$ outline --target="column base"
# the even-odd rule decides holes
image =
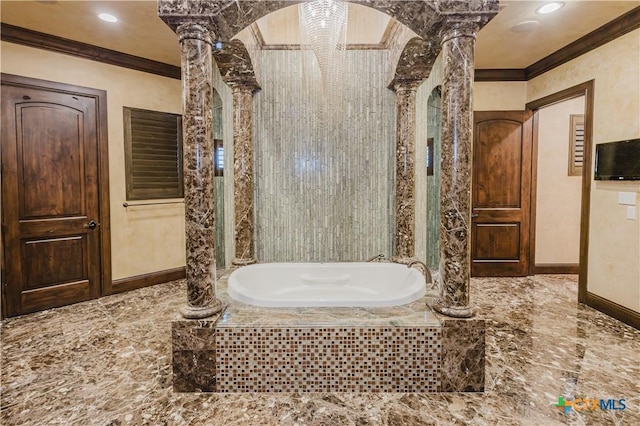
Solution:
[[[232,261],[232,265],[237,266],[244,266],[257,263],[257,260],[253,258],[234,258]]]
[[[457,318],[469,318],[473,317],[475,313],[470,306],[463,306],[459,307],[453,306],[444,306],[440,300],[435,300],[431,306],[435,311],[446,316]]]
[[[220,300],[216,298],[210,306],[198,307],[190,306],[188,305],[180,309],[180,312],[184,318],[189,319],[201,319],[213,316],[219,313],[226,307]]]
[[[418,260],[414,257],[406,257],[396,256],[392,256],[390,259],[392,262],[397,263],[408,265],[410,262]]]

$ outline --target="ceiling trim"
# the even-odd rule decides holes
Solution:
[[[639,6],[613,20],[544,58],[531,65],[526,68],[526,73],[527,81],[601,46],[636,29],[640,28],[640,6]]]
[[[3,23],[0,23],[0,40],[70,55],[109,64],[175,79],[181,79],[180,67],[120,52]],[[474,80],[480,82],[511,81],[528,81],[586,53],[634,30],[640,28],[640,7],[637,7],[524,69],[476,69]],[[252,32],[259,46],[265,50],[276,49],[300,49],[301,46],[265,45],[258,28],[254,23]],[[389,39],[379,45],[359,45],[347,46],[347,49],[380,49],[388,48]],[[400,26],[389,23],[387,38]]]
[[[474,80],[480,82],[503,81],[528,81],[578,57],[583,55],[640,27],[640,6],[613,20],[529,66],[523,69],[476,69]]]
[[[180,67],[108,49],[23,28],[8,24],[0,23],[0,40],[69,55],[113,65],[175,79],[181,79],[181,71]]]
[[[474,81],[481,82],[512,81],[527,81],[525,69],[476,69],[474,75]]]

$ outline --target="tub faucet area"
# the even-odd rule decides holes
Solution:
[[[416,260],[409,263],[408,263],[407,267],[411,269],[414,265],[418,265],[421,266],[422,271],[425,277],[426,283],[428,286],[429,284],[432,289],[434,287],[434,283],[433,278],[431,272],[424,262],[423,262]]]
[[[372,257],[366,260],[366,262],[371,262],[375,261],[379,262],[385,259],[385,255],[383,254],[379,254],[377,255]]]

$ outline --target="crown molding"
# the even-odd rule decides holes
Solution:
[[[162,76],[177,79],[181,78],[180,67],[88,44],[2,23],[0,27],[0,40],[47,50]],[[509,81],[528,81],[634,30],[640,28],[640,6],[639,6],[531,65],[523,69],[475,69],[475,81],[482,82]],[[347,49],[386,49],[399,26],[393,19],[387,27],[381,43],[374,45],[357,45],[347,46]],[[259,47],[266,50],[289,50],[300,49],[299,45],[266,45],[256,24],[251,27]]]
[[[474,81],[479,82],[511,81],[525,81],[527,80],[525,72],[525,69],[476,69],[474,76]]]
[[[485,81],[528,81],[580,56],[585,54],[636,29],[640,28],[640,6],[639,6],[604,25],[542,59],[523,69],[475,69],[475,81],[481,82]]]
[[[527,81],[595,49],[640,27],[640,6],[626,13],[551,54],[529,66],[525,69]]]
[[[175,79],[181,79],[181,71],[180,67],[120,52],[80,42],[47,34],[8,24],[0,23],[0,40],[28,46],[91,60]]]

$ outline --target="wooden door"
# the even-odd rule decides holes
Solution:
[[[4,294],[7,316],[13,316],[90,299],[100,296],[101,263],[98,178],[98,135],[95,98],[35,88],[10,85],[2,83],[2,125],[1,134],[3,239],[5,260]]]
[[[532,163],[532,113],[528,111],[493,111],[489,112],[474,112],[474,136],[472,196],[472,230],[471,234],[472,276],[527,276],[529,271],[529,239]]]

